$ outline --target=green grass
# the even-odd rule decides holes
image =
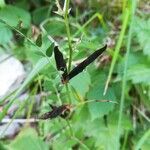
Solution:
[[[126,79],[127,74],[128,62],[128,58],[130,53],[132,37],[133,27],[134,18],[136,6],[136,0],[135,0],[131,2],[131,5],[130,12],[127,13],[125,10],[125,14],[129,14],[128,15],[130,14],[130,23],[128,35],[127,45],[127,49],[125,57],[125,61],[123,75],[122,87],[121,98],[119,112],[118,125],[118,129],[117,134],[118,132],[118,138],[121,133],[121,125],[123,121],[123,117],[122,119],[123,114],[125,99],[125,92],[127,81],[127,77]],[[129,24],[129,15],[127,21]]]

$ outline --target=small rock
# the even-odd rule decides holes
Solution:
[[[4,124],[0,126],[0,139],[3,138],[10,138],[17,134],[18,133],[20,129],[20,125],[17,123],[12,122],[7,129],[7,124]],[[5,130],[6,128],[6,132]]]
[[[9,56],[8,55],[4,55],[0,57],[0,86],[1,84],[0,89],[0,98],[6,94],[10,89],[10,87],[14,84],[18,84],[17,80],[18,81],[21,82],[25,74],[25,72],[23,66],[20,61],[13,57],[11,57],[7,59],[5,59]]]

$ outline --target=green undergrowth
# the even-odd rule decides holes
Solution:
[[[10,138],[1,138],[0,149],[21,150],[46,150],[50,149],[59,150],[81,149],[94,150],[115,150],[119,149],[124,150],[137,150],[150,150],[150,132],[149,128],[150,120],[150,49],[150,20],[146,12],[147,2],[134,0],[106,1],[88,0],[87,2],[66,0],[62,1],[55,0],[49,1],[36,0],[30,1],[26,0],[22,1],[16,0],[12,5],[9,1],[6,3],[2,0],[0,3],[0,55],[5,53],[18,59],[22,62],[27,73],[27,75],[20,87],[8,95],[0,99],[0,105],[3,109],[0,113],[0,119],[2,122],[12,104],[17,104],[21,107],[13,114],[12,118],[0,136],[3,137],[7,129],[11,126],[12,122],[19,118],[26,119],[25,123],[17,134]],[[55,44],[58,45],[66,60],[68,71],[72,70],[78,62],[84,59],[97,49],[105,45],[107,42],[108,47],[104,54],[87,67],[82,73],[71,79],[66,86],[61,83],[61,73],[57,71],[53,51]],[[68,119],[64,119],[60,117],[50,120],[39,120],[30,124],[27,119],[36,118],[46,112],[50,111],[49,103],[58,106],[69,103],[71,106],[77,105]],[[29,94],[24,103],[20,104],[17,97],[27,91]],[[44,94],[40,98],[40,102],[37,106],[35,95]],[[96,102],[93,100],[101,100],[104,102]],[[5,104],[8,99],[9,101]],[[104,101],[109,100],[109,102]]]

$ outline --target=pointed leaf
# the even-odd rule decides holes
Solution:
[[[56,44],[52,43],[48,49],[47,47],[46,54],[48,57],[51,57],[54,49],[54,45]]]
[[[39,34],[36,40],[36,45],[40,47],[41,47],[42,43],[42,34]]]

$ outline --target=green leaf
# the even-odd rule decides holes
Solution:
[[[99,38],[101,37],[89,37],[83,36],[83,38],[82,38],[80,43],[78,43],[77,48],[78,50],[83,51],[84,51],[84,55],[85,57],[85,52],[88,53],[89,51],[89,54],[96,50],[97,49],[103,46],[100,46],[100,43]]]
[[[48,49],[47,47],[46,54],[48,57],[51,57],[54,49],[54,45],[56,44],[52,43]]]
[[[146,56],[142,55],[142,53],[140,52],[132,52],[129,54],[128,61],[128,66],[127,64],[128,69],[133,66],[137,64],[142,64],[146,62],[147,60]],[[121,77],[123,75],[125,60],[125,58],[122,58],[120,62],[118,64],[117,72]]]
[[[53,20],[52,18],[52,20],[48,22],[48,23],[44,25],[45,28],[49,35],[50,34],[52,36],[62,36],[66,34],[65,29],[65,24],[56,20]]]
[[[45,57],[46,56],[42,53],[40,52],[42,51],[36,51],[33,53],[39,56]]]
[[[92,102],[94,103],[90,103],[88,104],[90,113],[93,121],[94,119],[99,118],[107,114],[111,111],[113,110],[115,104],[111,103],[103,102]],[[104,86],[100,85],[99,86],[95,86],[94,88],[90,90],[87,96],[88,99],[91,100],[93,99],[98,100],[107,100],[116,101],[116,98],[114,93],[113,88],[109,88],[106,95],[104,97],[103,94]]]
[[[36,40],[36,45],[40,47],[41,47],[42,43],[42,34],[39,34]]]
[[[58,140],[54,140],[54,142],[52,144],[52,149],[55,150],[61,150],[59,149],[64,150],[72,150],[72,147],[77,144],[78,144],[76,141],[70,138],[69,140],[65,135],[61,134],[60,135],[60,136]]]
[[[95,77],[94,76],[94,80],[97,82],[92,86],[94,87],[91,87],[87,95],[87,99],[90,100],[106,100],[117,101],[114,92],[113,88],[108,88],[108,90],[105,96],[103,94],[105,81],[104,81],[106,77],[105,76],[104,74],[100,74]],[[95,118],[99,118],[107,114],[111,111],[113,110],[114,106],[114,104],[113,103],[99,102],[91,102],[93,103],[88,103],[89,110],[91,115],[92,120],[97,119]],[[92,83],[94,83],[93,81]]]
[[[78,94],[82,95],[83,98],[87,92],[88,92],[90,84],[91,83],[89,73],[87,71],[83,71],[83,72],[79,74],[72,79],[70,81],[70,85],[74,87],[74,88],[77,92]]]
[[[106,127],[102,121],[103,120],[96,119],[98,120],[93,121],[93,122],[88,124],[85,129],[86,131],[86,135],[89,137],[94,137],[95,141],[95,143],[96,149],[109,150],[114,150],[119,149],[118,144],[119,146],[119,142],[116,139],[116,130],[117,126],[112,126],[114,125],[109,124],[109,127]],[[109,140],[109,145],[108,143]]]
[[[11,41],[9,40],[11,40],[13,36],[12,32],[7,26],[2,23],[0,23],[0,42],[1,44],[5,44],[9,42]]]
[[[77,107],[77,109],[76,109],[74,114],[73,115],[73,119],[72,120],[75,127],[76,125],[76,128],[80,128],[78,129],[83,128],[84,128],[84,126],[83,122],[86,123],[87,123],[91,120],[90,115],[89,109],[87,104],[85,104],[82,106]]]
[[[0,144],[0,150],[7,150],[9,148],[6,148],[6,147],[1,141]]]
[[[135,53],[130,53],[128,60],[127,76],[127,80],[132,80],[133,83],[144,83],[148,84],[150,83],[149,72],[150,74],[149,63],[150,63],[147,57],[147,56],[142,55],[142,53],[140,52],[133,52]],[[114,80],[119,81],[123,80],[122,79],[125,60],[124,57],[121,62],[118,65],[118,69],[117,71],[118,75],[116,79]]]
[[[150,19],[144,20],[145,19],[141,19],[137,17],[135,20],[134,28],[136,35],[137,38],[140,45],[141,45],[141,49],[142,48],[145,55],[149,55],[150,57],[150,37],[149,39],[150,33]]]
[[[40,138],[39,139],[36,132],[34,132],[36,131],[30,128],[23,130],[17,137],[10,145],[11,150],[48,150],[49,148],[47,144],[43,142]]]
[[[39,24],[47,18],[50,10],[49,11],[49,6],[47,6],[41,7],[43,6],[40,7],[33,11],[32,16],[34,17],[32,17],[34,25],[35,24]]]
[[[127,78],[128,80],[132,80],[133,83],[144,83],[148,85],[150,85],[150,69],[149,65],[143,64],[139,64],[135,65],[129,68],[127,72]]]
[[[24,28],[25,28],[29,27],[31,20],[30,14],[26,11],[22,9],[11,5],[8,5],[0,9],[0,19],[1,19],[8,23],[9,25],[17,27],[18,23],[21,21],[22,21],[23,27]]]

